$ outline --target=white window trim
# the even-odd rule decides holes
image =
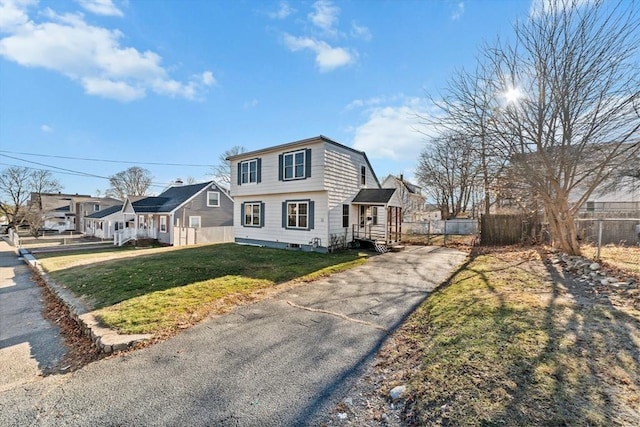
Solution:
[[[240,180],[241,185],[253,183],[257,183],[258,167],[258,163],[256,159],[249,160],[240,162],[240,171],[241,175]],[[251,166],[252,162],[255,165],[254,180],[251,180]],[[244,180],[245,175],[243,171],[243,167],[246,163],[247,169],[246,175],[247,181]]]
[[[309,230],[309,201],[300,201],[298,202],[287,202],[287,220],[286,218],[287,229],[296,229]],[[296,225],[289,225],[289,218],[290,216],[288,207],[292,205],[297,205],[296,214],[295,213],[296,221]],[[300,217],[302,216],[306,217],[307,225],[305,226],[300,226]],[[302,215],[300,213],[300,205],[306,205],[306,214]]]
[[[167,217],[165,216],[160,216],[160,223],[159,228],[160,226],[160,232],[165,233],[167,232]]]
[[[201,216],[189,216],[189,228],[201,228]],[[198,220],[198,225],[197,227],[192,224],[192,220],[194,219],[197,218]]]
[[[244,205],[244,216],[242,219],[244,227],[258,227],[256,228],[262,227],[262,224],[260,223],[262,214],[261,209],[262,211],[262,204],[259,202],[245,202]],[[253,224],[253,220],[255,216],[253,214],[253,206],[257,205],[258,207],[258,215],[257,213],[258,224]],[[251,221],[247,223],[247,215],[248,209],[249,207]]]
[[[220,192],[216,191],[207,191],[207,207],[220,207]],[[210,204],[210,194],[211,194],[213,193],[217,194],[217,204]]]
[[[283,160],[282,169],[282,179],[286,181],[287,180],[293,180],[304,179],[306,176],[306,150],[299,150],[297,151],[283,154],[282,162]],[[296,164],[295,162],[296,154],[302,154],[302,176],[296,176]],[[286,164],[286,160],[289,155],[293,158],[291,167],[292,169],[292,176],[288,178],[286,176],[286,171],[287,169]]]

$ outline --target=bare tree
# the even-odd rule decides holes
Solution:
[[[227,158],[233,156],[243,153],[247,151],[245,147],[241,146],[233,146],[233,147],[225,151],[219,155],[218,160],[219,163],[213,167],[211,174],[215,180],[222,184],[226,186],[230,186],[231,182],[231,163]]]
[[[495,129],[497,124],[495,117],[499,102],[493,78],[493,70],[490,62],[485,63],[479,62],[474,73],[463,70],[454,73],[450,79],[444,91],[437,96],[429,95],[430,102],[439,109],[439,113],[430,117],[419,116],[423,125],[433,128],[440,134],[444,134],[452,132],[463,135],[469,141],[474,143],[468,146],[473,149],[479,163],[483,197],[484,214],[489,214],[491,205],[495,198],[490,195],[495,192],[496,179],[506,162],[505,157],[495,142]]]
[[[116,198],[124,201],[128,196],[142,196],[147,195],[153,179],[150,171],[144,168],[134,166],[109,177],[110,187],[105,193],[107,196]]]
[[[53,178],[49,171],[39,170],[33,170],[29,168],[13,166],[3,170],[0,176],[0,195],[2,199],[0,206],[1,211],[7,218],[10,224],[14,226],[21,224],[25,220],[26,210],[26,204],[33,192],[36,195],[37,207],[41,212],[40,200],[40,194],[50,192],[58,191],[62,188],[59,182]]]
[[[580,207],[614,170],[624,164],[640,150],[640,69],[637,64],[640,22],[638,8],[631,2],[553,0],[546,2],[526,21],[515,26],[516,43],[509,45],[498,45],[487,53],[494,62],[497,80],[503,89],[505,104],[498,117],[503,128],[498,135],[504,151],[510,153],[512,159],[519,156],[516,170],[521,181],[528,184],[544,205],[554,245],[567,253],[580,254],[573,217]],[[570,203],[571,196],[576,202]]]
[[[453,218],[467,211],[476,185],[479,172],[479,167],[472,140],[456,134],[449,134],[443,137],[433,139],[420,155],[416,172],[416,176],[441,211],[443,218]]]

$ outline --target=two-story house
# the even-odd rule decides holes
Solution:
[[[41,212],[43,217],[43,228],[57,230],[58,232],[69,231],[85,232],[85,224],[84,217],[98,211],[116,205],[123,203],[117,199],[106,197],[94,197],[90,195],[72,194],[59,193],[31,193],[31,197],[29,202],[29,208],[33,207]]]
[[[394,188],[398,190],[398,194],[403,204],[403,218],[404,222],[419,222],[431,219],[440,219],[439,210],[437,217],[434,217],[433,210],[427,210],[426,198],[422,193],[421,187],[406,180],[402,174],[398,177],[393,175],[388,175],[381,184],[383,188]]]
[[[325,252],[341,247],[355,240],[368,240],[390,244],[400,240],[402,216],[401,209],[402,204],[394,189],[382,189],[365,153],[338,143],[324,136],[320,136],[228,157],[231,164],[231,194],[234,198],[234,236],[237,243],[283,248]]]

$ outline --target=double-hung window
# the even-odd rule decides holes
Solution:
[[[282,227],[287,229],[310,230],[314,228],[314,201],[307,199],[303,200],[287,200],[282,203]]]
[[[284,154],[283,159],[284,180],[288,180],[305,178],[305,150],[298,151]]]
[[[220,197],[220,193],[216,191],[208,191],[207,194],[207,206],[210,207],[218,207],[220,206],[220,202],[219,197]]]
[[[308,229],[308,219],[309,207],[308,202],[287,202],[287,228],[295,228]]]
[[[167,217],[165,216],[160,216],[160,232],[165,233],[167,232]]]
[[[263,207],[261,202],[247,202],[242,205],[243,209],[243,218],[242,222],[244,227],[262,227],[262,211]]]
[[[254,159],[246,161],[240,162],[238,166],[238,183],[239,185],[251,183],[256,183],[260,182],[260,165],[259,159]]]

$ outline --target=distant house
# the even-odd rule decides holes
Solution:
[[[28,205],[30,208],[34,206],[42,211],[43,219],[43,228],[56,230],[60,232],[67,231],[72,231],[85,232],[84,217],[89,214],[114,205],[122,204],[122,201],[111,198],[94,197],[90,195],[71,194],[61,193],[32,193]]]
[[[123,204],[118,204],[98,211],[86,216],[84,219],[85,227],[85,234],[88,236],[97,237],[103,239],[112,239],[115,233],[116,227],[122,220],[122,210]]]
[[[384,188],[393,188],[398,190],[398,195],[402,201],[403,209],[403,222],[419,222],[432,219],[434,220],[441,219],[441,213],[436,208],[437,215],[433,209],[428,209],[426,202],[426,198],[422,193],[421,187],[406,180],[403,175],[398,176],[388,175],[383,181],[381,185]]]
[[[147,238],[156,239],[163,244],[178,245],[201,243],[207,243],[232,240],[231,226],[233,225],[233,201],[227,193],[213,181],[189,185],[175,184],[157,196],[141,197],[128,197],[122,208],[122,218],[115,226],[115,244],[122,244],[129,240]]]
[[[580,208],[579,214],[621,214],[627,213],[640,214],[640,181],[636,188],[631,187],[610,191],[594,192]]]
[[[234,236],[237,243],[324,252],[343,246],[356,239],[366,239],[392,243],[400,240],[402,217],[402,204],[394,189],[382,189],[365,153],[343,145],[323,136],[310,138],[229,157],[231,164],[231,194],[235,199],[234,216]]]

